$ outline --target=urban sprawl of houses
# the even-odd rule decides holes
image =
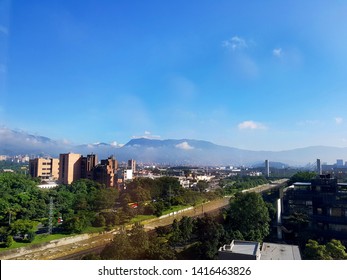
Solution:
[[[28,168],[23,167],[24,172],[35,178],[40,178],[42,183],[38,186],[41,188],[50,188],[58,186],[58,184],[69,184],[79,179],[88,179],[93,180],[108,187],[116,187],[120,188],[124,186],[124,182],[131,180],[137,177],[144,177],[155,178],[163,175],[177,177],[182,187],[194,187],[197,181],[207,181],[211,182],[215,176],[214,172],[221,171],[225,177],[240,174],[251,176],[261,176],[262,172],[250,170],[243,167],[238,167],[226,166],[207,168],[191,168],[189,174],[185,173],[183,169],[177,168],[170,170],[170,174],[166,172],[167,166],[137,164],[136,160],[130,159],[126,162],[119,163],[113,156],[98,161],[97,155],[93,154],[85,156],[73,153],[59,154],[59,158],[45,157],[30,157],[27,155],[10,156],[0,155],[0,161],[6,160],[18,163],[28,164]],[[6,169],[2,171],[12,172],[12,169]]]

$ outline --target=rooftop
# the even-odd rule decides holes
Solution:
[[[300,252],[298,246],[284,244],[268,243],[264,242],[262,246],[261,255],[261,260],[301,260],[301,257]]]
[[[229,244],[227,244],[222,247],[221,247],[219,251],[235,254],[239,254],[253,256],[257,256],[257,252],[259,251],[259,244],[258,242],[246,241],[234,240]]]
[[[260,246],[260,242],[246,241],[234,240],[229,244],[227,244],[222,247],[220,247],[218,255],[219,255],[219,259],[228,260],[260,260],[301,260],[301,256],[300,251],[298,246],[292,245],[283,244],[275,243],[270,243],[264,242],[262,246],[261,251],[259,250]]]

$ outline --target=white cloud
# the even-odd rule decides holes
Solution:
[[[232,72],[233,77],[237,76],[242,79],[253,79],[259,77],[259,69],[255,59],[250,55],[252,54],[246,50],[250,49],[257,44],[251,39],[245,39],[239,36],[235,36],[230,39],[222,42],[222,47],[229,50],[227,58],[227,64],[229,68]]]
[[[275,57],[281,57],[283,54],[282,49],[280,48],[274,48],[272,52]]]
[[[174,146],[177,148],[185,150],[189,150],[194,149],[194,147],[189,145],[189,143],[185,141],[185,142],[180,143]]]
[[[239,124],[238,127],[240,130],[247,129],[255,130],[258,129],[266,129],[266,126],[261,123],[252,121],[253,120],[248,120],[250,121],[245,121]]]
[[[222,44],[223,47],[229,49],[233,50],[234,51],[236,50],[248,48],[248,44],[245,39],[242,38],[237,36],[233,36],[231,39],[223,41]]]
[[[116,147],[121,147],[125,145],[123,144],[119,144],[118,142],[114,141],[110,143],[111,146]]]
[[[336,124],[341,124],[343,122],[343,118],[339,117],[336,117],[335,120]]]
[[[159,139],[162,137],[159,135],[151,135],[153,134],[149,131],[144,131],[144,135],[140,136],[132,136],[133,139],[143,138],[150,139]]]

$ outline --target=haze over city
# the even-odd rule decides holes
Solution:
[[[346,118],[347,85],[345,79],[347,56],[346,20],[347,4],[343,1],[288,1],[284,2],[270,1],[263,3],[256,1],[101,1],[15,1],[5,0],[0,2],[0,126],[48,137],[76,144],[102,142],[124,144],[132,138],[141,137],[160,139],[200,139],[231,147],[254,150],[283,150],[316,145],[343,147],[347,145]]]

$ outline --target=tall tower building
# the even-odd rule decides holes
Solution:
[[[88,157],[82,157],[81,160],[81,178],[92,179],[93,179],[93,175],[92,171],[93,169],[97,164],[98,158],[97,160],[97,155],[93,154],[89,155],[86,156]]]
[[[317,173],[318,175],[322,175],[322,169],[321,160],[319,159],[318,158],[316,162],[317,164]]]
[[[265,176],[267,177],[271,176],[270,175],[269,160],[265,160]]]
[[[66,154],[60,154],[59,163],[59,182],[63,184],[71,184],[72,182],[77,180],[81,178],[81,162],[82,157],[80,154],[68,153]]]
[[[133,172],[134,174],[136,171],[136,161],[134,159],[130,159],[129,161],[128,159],[128,164],[127,169],[131,169]]]
[[[101,160],[101,163],[94,168],[93,171],[93,179],[107,187],[114,187],[116,182],[115,183],[116,178],[115,173],[118,168],[118,162],[119,161],[115,160],[112,156],[105,160]]]

